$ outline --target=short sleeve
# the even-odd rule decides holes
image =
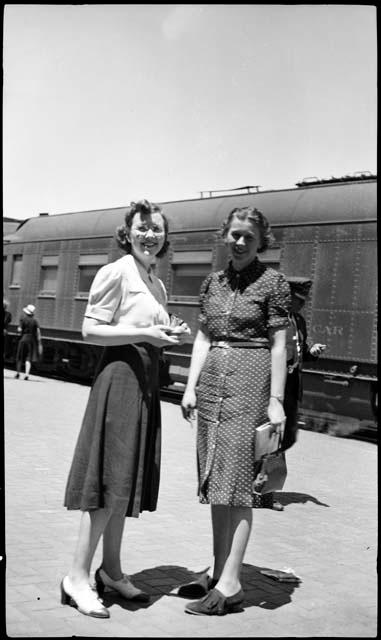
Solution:
[[[199,323],[201,327],[207,325],[207,319],[205,309],[205,303],[207,299],[209,289],[211,281],[212,281],[213,273],[210,273],[201,284],[199,298],[200,312],[198,318]]]
[[[90,289],[87,307],[84,315],[107,323],[111,322],[116,311],[120,303],[122,292],[121,279],[122,281],[122,273],[116,262],[102,266],[95,276]]]
[[[276,272],[274,279],[274,283],[269,297],[268,310],[268,328],[287,328],[289,325],[289,316],[291,305],[291,297],[289,284],[283,274]]]

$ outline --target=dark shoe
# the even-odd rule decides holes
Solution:
[[[134,586],[127,575],[123,574],[121,579],[115,581],[110,578],[102,568],[97,568],[95,575],[95,581],[98,594],[102,597],[105,590],[112,591],[116,591],[123,597],[128,600],[131,600],[143,602],[149,602],[150,598],[149,594],[146,593]]]
[[[188,603],[185,608],[185,612],[196,615],[218,615],[220,616],[235,611],[244,600],[244,594],[241,588],[235,595],[226,598],[218,589],[214,588],[203,598],[195,602]]]
[[[284,510],[284,506],[278,501],[276,499],[273,503],[272,508],[273,510],[282,511]]]
[[[110,614],[108,610],[98,598],[96,592],[91,589],[90,584],[87,588],[77,589],[73,588],[67,576],[61,581],[61,604],[65,605],[69,605],[78,609],[78,611],[86,615],[98,618],[109,618]]]
[[[29,378],[28,374],[27,376],[26,374],[24,377],[24,380],[28,380]]]
[[[201,598],[207,594],[210,590],[214,588],[218,581],[218,580],[212,578],[206,573],[204,573],[196,580],[184,585],[180,586],[178,590],[178,594],[180,597],[193,598]]]
[[[19,379],[20,378],[20,374],[18,373],[16,373],[14,377],[15,379]]]

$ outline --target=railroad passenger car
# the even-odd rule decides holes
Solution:
[[[185,346],[168,351],[173,388],[180,388],[186,379],[193,339],[197,329],[199,287],[206,274],[225,267],[227,256],[226,249],[219,232],[222,222],[234,207],[253,205],[269,217],[276,243],[258,258],[288,276],[305,276],[312,279],[313,285],[304,311],[311,341],[327,344],[326,352],[318,361],[305,367],[302,415],[307,427],[337,433],[355,432],[359,428],[375,428],[375,414],[377,405],[376,346],[376,305],[377,283],[376,256],[376,176],[363,174],[358,177],[327,180],[307,180],[290,189],[237,193],[161,203],[170,224],[170,250],[156,265],[157,273],[165,283],[169,294],[169,311],[183,317],[193,330]],[[17,230],[4,238],[4,290],[15,322],[10,332],[16,342],[16,321],[25,303],[35,303],[43,334],[44,358],[37,366],[39,372],[51,372],[74,379],[91,379],[100,348],[82,342],[81,325],[91,281],[99,267],[121,256],[114,238],[115,227],[123,223],[126,207],[53,215],[44,214],[26,220]],[[15,344],[11,344],[8,359],[14,354]]]
[[[21,220],[13,218],[5,217],[3,217],[3,237],[12,233],[19,227],[22,222]]]

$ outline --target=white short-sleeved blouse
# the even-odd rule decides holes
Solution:
[[[157,294],[153,295],[143,280],[140,274],[134,258],[130,253],[117,260],[100,268],[95,277],[91,286],[85,316],[113,325],[121,323],[136,327],[148,327],[157,324],[169,325],[169,316],[166,310],[167,297],[165,287],[161,280],[152,274],[153,281]]]

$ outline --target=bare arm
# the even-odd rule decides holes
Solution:
[[[193,347],[190,368],[186,388],[189,390],[195,390],[201,371],[206,359],[210,346],[210,339],[207,333],[201,330],[199,330],[196,335]]]
[[[271,381],[270,396],[268,408],[268,416],[272,424],[279,425],[285,418],[283,406],[284,391],[287,373],[286,362],[287,358],[286,349],[286,329],[271,329],[270,333],[271,367]]]
[[[187,419],[193,416],[197,401],[196,396],[196,386],[210,347],[211,342],[208,334],[200,329],[197,333],[196,336],[193,347],[191,361],[188,378],[182,401],[182,409],[183,417]]]
[[[175,335],[169,335],[165,332],[170,329],[165,325],[156,325],[148,327],[136,327],[125,324],[112,325],[105,323],[93,318],[85,317],[82,326],[82,334],[84,339],[99,345],[106,346],[114,346],[139,343],[140,342],[147,342],[161,348],[162,347],[180,344],[179,337]]]

